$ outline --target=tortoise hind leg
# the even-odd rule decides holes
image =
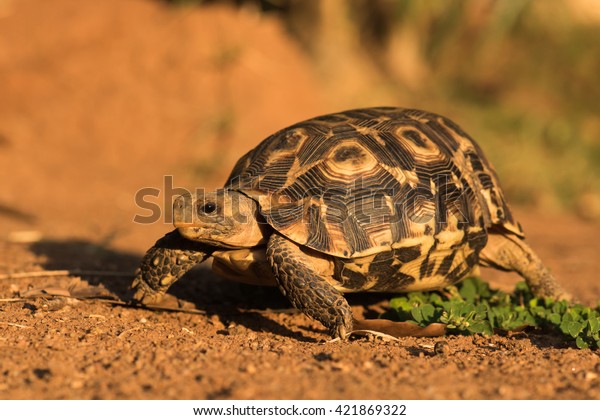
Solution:
[[[480,262],[482,266],[488,266],[507,271],[514,271],[521,275],[526,281],[534,295],[540,297],[548,297],[558,300],[563,300],[573,301],[572,296],[563,289],[558,283],[550,271],[535,253],[523,240],[512,234],[500,234],[491,232],[488,237],[488,242],[480,254]]]
[[[353,318],[351,309],[342,293],[337,290],[327,281],[325,277],[313,269],[308,255],[296,244],[279,234],[275,232],[271,235],[267,248],[267,258],[274,272],[280,290],[289,299],[293,306],[312,318],[319,321],[326,327],[334,338],[345,339],[353,328]]]

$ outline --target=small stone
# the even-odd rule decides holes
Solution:
[[[49,379],[52,375],[52,373],[50,369],[44,368],[36,368],[34,369],[33,370],[33,374],[39,379],[43,380],[45,379]]]
[[[352,370],[352,366],[350,364],[343,362],[333,362],[329,365],[332,371],[337,371],[348,372]]]
[[[83,388],[84,384],[85,383],[81,380],[74,380],[70,383],[70,387],[73,389],[79,389]]]
[[[488,342],[488,340],[482,336],[478,335],[474,335],[472,339],[473,344],[474,344],[478,346],[483,346],[487,344]]]
[[[252,374],[256,373],[257,369],[253,364],[248,364],[242,368],[242,372],[243,371],[247,373]]]
[[[218,329],[222,329],[225,327],[223,323],[220,320],[218,315],[212,315],[209,319],[209,323]]]
[[[509,395],[511,391],[511,390],[508,386],[502,385],[500,386],[499,386],[497,391],[498,393],[501,397],[505,397]]]
[[[14,243],[32,243],[39,242],[42,238],[41,232],[37,231],[29,230],[29,231],[26,230],[22,231],[14,231],[9,233],[8,237],[8,241]]]
[[[228,335],[237,335],[243,332],[243,328],[237,324],[232,322],[227,327]]]
[[[66,299],[59,298],[56,298],[52,299],[43,299],[42,303],[39,308],[43,311],[50,312],[57,311],[64,308],[67,304],[67,303]]]
[[[441,341],[436,342],[434,348],[434,353],[439,356],[446,356],[450,354],[450,346],[448,342],[444,340],[439,340]]]

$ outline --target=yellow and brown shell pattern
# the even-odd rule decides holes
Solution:
[[[241,191],[257,200],[264,218],[277,231],[297,243],[333,257],[336,287],[342,291],[402,291],[434,289],[462,280],[477,265],[479,251],[486,245],[488,229],[493,228],[523,236],[521,228],[513,219],[493,169],[474,140],[448,118],[419,110],[382,107],[354,110],[319,117],[299,123],[273,134],[239,160],[232,173],[226,187]]]

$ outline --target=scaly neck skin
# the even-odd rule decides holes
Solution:
[[[258,211],[258,205],[254,200],[241,193],[231,190],[218,190],[214,192],[203,194],[186,195],[176,198],[174,205],[174,223],[183,237],[190,240],[228,249],[243,248],[249,248],[266,244],[271,228],[264,222],[260,223],[261,218]]]

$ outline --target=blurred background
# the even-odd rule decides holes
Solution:
[[[524,211],[540,214],[568,214],[597,223],[600,213],[600,0],[427,0],[273,0],[269,1],[127,0],[0,0],[0,227],[3,237],[17,242],[40,235],[59,238],[82,237],[105,246],[142,252],[170,227],[161,222],[143,226],[132,222],[135,214],[148,215],[133,202],[137,191],[148,186],[163,190],[163,175],[173,175],[176,188],[219,187],[238,158],[275,130],[310,117],[351,108],[387,105],[419,108],[447,115],[478,141],[497,170],[510,202]],[[164,206],[164,192],[147,200]]]

